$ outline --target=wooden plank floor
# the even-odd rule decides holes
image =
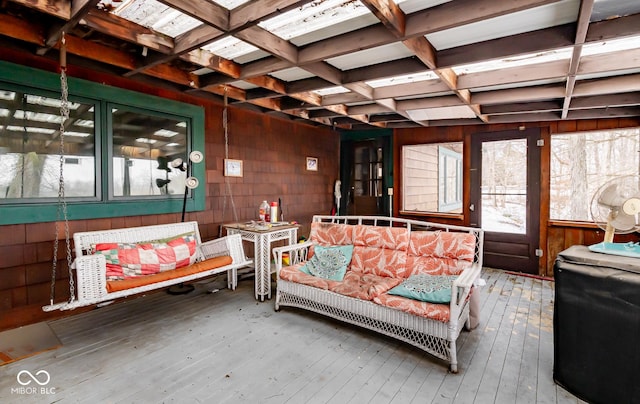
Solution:
[[[94,311],[50,322],[51,327],[63,344],[61,348],[0,367],[0,402],[175,403],[196,402],[219,403],[570,403],[582,402],[552,382],[553,334],[552,329],[553,283],[488,269],[482,273],[487,285],[482,288],[481,325],[471,332],[464,331],[459,338],[459,374],[449,374],[445,363],[404,343],[302,310],[285,308],[275,313],[272,301],[258,302],[253,299],[253,279],[242,280],[236,292],[223,289],[225,281],[220,278],[207,285],[201,284],[190,295],[172,296],[162,292],[104,307]],[[50,376],[46,393],[18,394],[17,374],[23,370],[46,370]],[[221,289],[214,294],[207,293],[207,287]]]

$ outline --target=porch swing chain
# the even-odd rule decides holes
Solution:
[[[61,73],[60,77],[61,87],[61,98],[60,113],[62,118],[60,122],[59,137],[59,176],[58,205],[56,218],[54,247],[52,267],[51,289],[50,294],[50,303],[52,306],[55,299],[55,285],[57,264],[59,237],[59,223],[62,215],[63,220],[66,245],[66,254],[69,276],[70,303],[75,300],[75,286],[73,277],[70,235],[65,194],[64,172],[65,150],[64,142],[65,138],[65,125],[70,115],[68,99],[68,85],[66,73],[66,45],[65,36],[63,32],[61,39],[60,56],[60,65]]]
[[[229,149],[228,126],[228,114],[227,107],[228,103],[227,94],[227,88],[225,85],[224,90],[224,99],[223,118],[223,122],[225,154],[225,163],[229,156]],[[238,219],[236,209],[231,190],[230,180],[229,182],[228,176],[224,176],[225,184],[226,194],[223,201],[222,219],[224,223],[226,204],[227,194],[230,200],[235,222],[238,222]],[[220,228],[220,236],[222,232],[222,225]]]

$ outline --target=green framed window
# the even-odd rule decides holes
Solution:
[[[185,161],[193,150],[204,150],[204,112],[202,107],[76,79],[69,77],[69,117],[61,129],[60,77],[54,74],[0,61],[0,210],[0,224],[31,223],[57,220],[57,204],[60,174],[64,177],[64,190],[69,219],[81,219],[180,212],[186,191],[186,211],[204,210],[205,190],[185,188],[187,176]],[[204,183],[204,164],[189,164],[189,175]]]

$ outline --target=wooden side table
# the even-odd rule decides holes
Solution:
[[[271,267],[270,263],[271,251],[271,242],[282,240],[287,240],[289,245],[297,243],[297,231],[299,226],[297,224],[279,223],[272,223],[270,227],[264,228],[253,224],[237,223],[228,224],[224,225],[228,234],[240,234],[242,239],[253,243],[255,253],[255,298],[264,301],[265,295],[269,300],[271,297]]]

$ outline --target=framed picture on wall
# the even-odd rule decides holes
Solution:
[[[310,171],[317,171],[318,169],[318,159],[313,157],[307,157],[306,160],[306,169]]]
[[[232,177],[243,177],[243,161],[241,160],[228,159],[224,159],[224,175]]]

